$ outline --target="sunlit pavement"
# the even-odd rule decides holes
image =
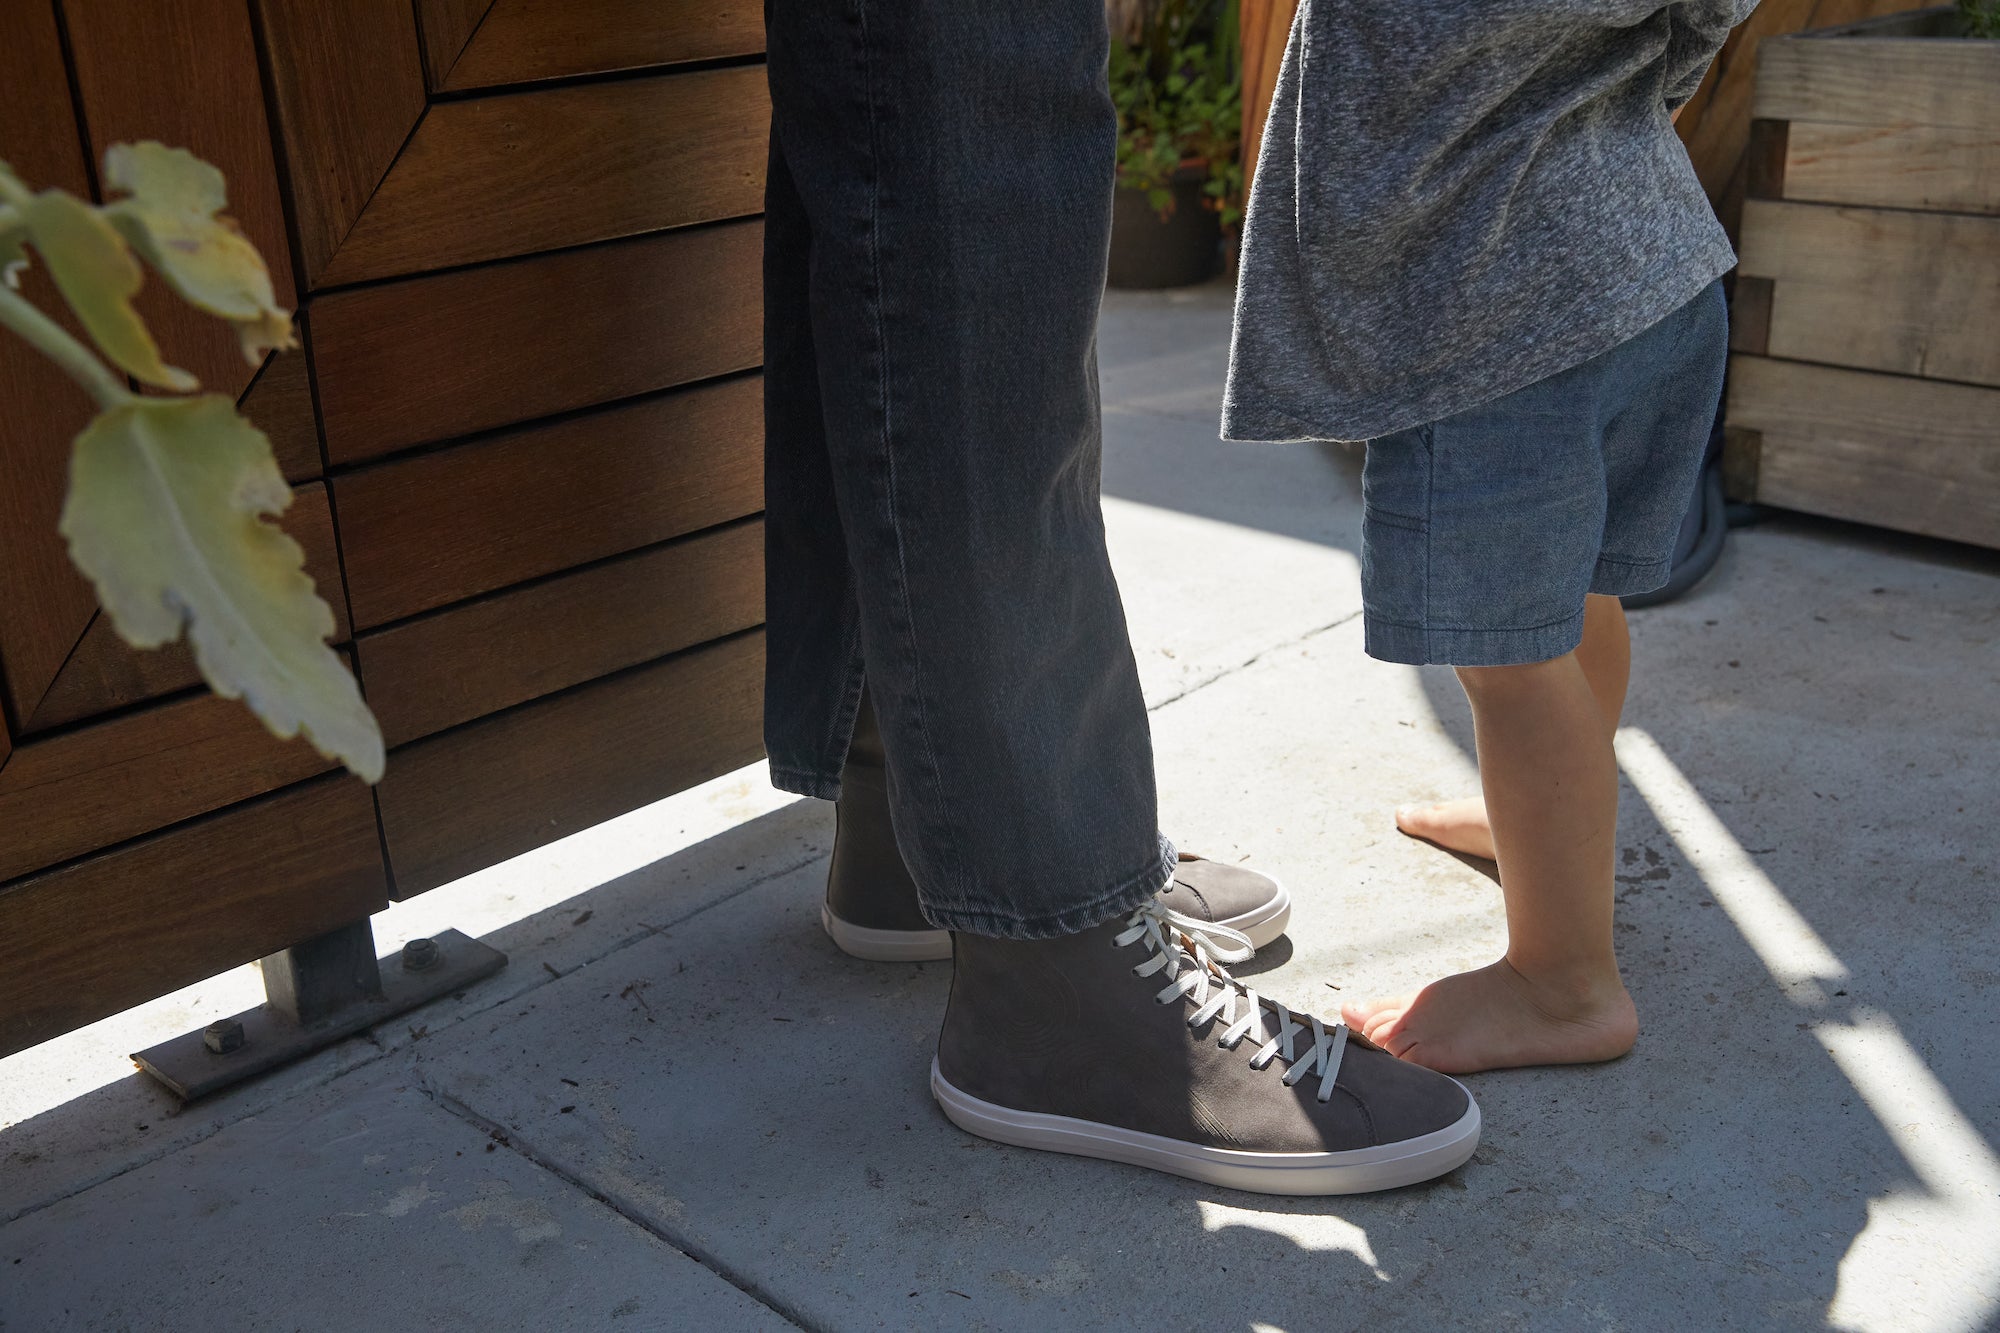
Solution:
[[[924,1076],[949,969],[856,964],[835,953],[816,924],[830,813],[741,773],[394,909],[378,926],[382,947],[450,925],[489,937],[513,959],[495,980],[244,1089],[179,1113],[125,1064],[122,1054],[255,1000],[248,968],[0,1063],[0,1329],[872,1328],[1539,1329],[1979,1329],[2000,1319],[2000,940],[1994,863],[2000,859],[2000,559],[1793,519],[1737,533],[1711,581],[1683,603],[1636,615],[1634,689],[1621,739],[1620,949],[1646,1028],[1634,1055],[1607,1067],[1492,1074],[1469,1080],[1486,1113],[1486,1142],[1469,1165],[1434,1185],[1363,1198],[1269,1201],[1100,1163],[1008,1150],[960,1134],[929,1103]],[[1399,989],[1496,956],[1503,938],[1498,888],[1478,869],[1394,833],[1391,806],[1473,789],[1469,720],[1449,674],[1384,666],[1360,654],[1357,455],[1336,446],[1218,446],[1213,432],[1227,345],[1227,291],[1111,298],[1104,337],[1107,515],[1154,723],[1167,830],[1186,847],[1277,873],[1299,901],[1289,936],[1252,963],[1260,990],[1330,1013],[1346,995]]]

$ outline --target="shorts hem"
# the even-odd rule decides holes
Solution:
[[[1525,665],[1558,658],[1574,650],[1581,641],[1584,612],[1580,607],[1573,615],[1540,626],[1504,629],[1441,629],[1401,624],[1364,614],[1364,652],[1379,660],[1410,665],[1444,665],[1466,667]]]
[[[1590,587],[1592,593],[1619,597],[1653,592],[1664,585],[1672,574],[1672,557],[1649,560],[1630,560],[1600,555],[1595,566]]]

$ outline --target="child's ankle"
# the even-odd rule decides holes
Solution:
[[[1630,1002],[1614,956],[1579,956],[1542,959],[1511,948],[1502,961],[1529,990],[1539,1005],[1555,1016],[1595,1013],[1607,1006]]]

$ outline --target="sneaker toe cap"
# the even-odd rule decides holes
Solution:
[[[1401,1060],[1377,1048],[1351,1041],[1342,1061],[1337,1086],[1357,1099],[1366,1111],[1377,1143],[1383,1144],[1408,1140],[1456,1126],[1472,1105],[1470,1095],[1458,1082],[1444,1074]]]

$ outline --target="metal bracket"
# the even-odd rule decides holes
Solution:
[[[184,1101],[192,1101],[289,1062],[430,1001],[464,989],[501,969],[507,955],[456,930],[409,942],[398,956],[377,960],[370,921],[364,919],[260,960],[268,998],[264,1005],[136,1053],[130,1058]]]

